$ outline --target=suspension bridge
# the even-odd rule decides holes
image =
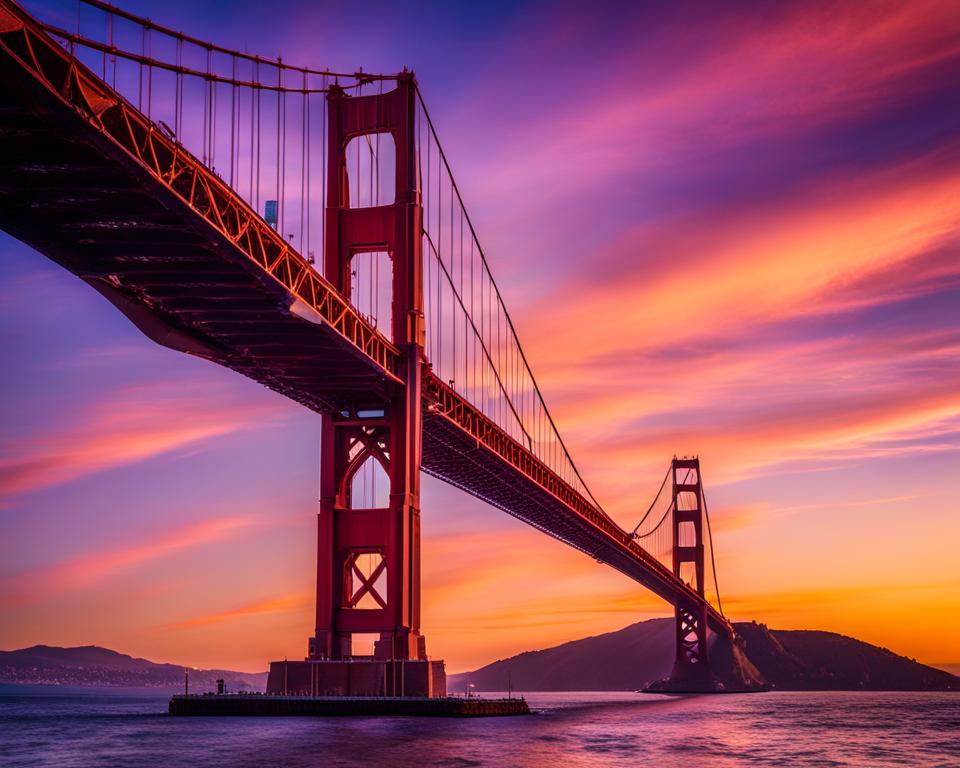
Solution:
[[[269,681],[272,691],[439,695],[445,687],[442,662],[430,661],[420,626],[420,475],[425,471],[629,576],[674,607],[677,626],[676,682],[709,677],[708,633],[729,641],[734,631],[721,611],[700,464],[696,458],[673,459],[657,494],[633,530],[623,529],[597,502],[570,456],[528,363],[413,74],[335,73],[235,51],[186,35],[97,0],[86,0],[41,20],[10,0],[0,0],[0,227],[89,283],[156,343],[229,367],[322,415],[316,623],[305,662],[274,663]],[[378,636],[368,666],[357,665],[352,636],[369,633]]]

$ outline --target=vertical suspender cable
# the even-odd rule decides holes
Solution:
[[[280,100],[282,105],[281,112],[282,119],[280,137],[281,154],[280,191],[278,198],[278,225],[284,238],[288,235],[286,217],[286,185],[285,181],[286,161],[286,136],[287,128],[286,124],[287,112],[286,98],[288,93],[284,89],[280,95]]]
[[[322,103],[322,122],[321,135],[322,139],[321,154],[321,174],[322,178],[321,189],[321,248],[324,247],[326,232],[326,207],[328,203],[327,196],[327,145],[329,140],[329,136],[327,123],[328,111],[327,97],[324,95]],[[329,78],[324,76],[323,83],[325,90],[328,86]]]
[[[306,218],[306,248],[308,260],[312,263],[314,262],[314,257],[311,245],[311,222],[313,207],[311,204],[312,200],[311,165],[311,146],[312,142],[311,121],[311,105],[310,94],[305,94],[305,105],[306,115],[305,119],[306,129],[306,185],[307,195]]]
[[[377,204],[374,195],[374,182],[375,166],[376,162],[373,141],[369,133],[364,137],[367,147],[367,153],[369,160],[368,189],[368,205],[372,207]]]
[[[463,376],[462,381],[462,390],[465,395],[469,390],[469,337],[468,312],[465,302],[462,309],[463,323],[463,344],[462,367]],[[465,285],[465,267],[466,257],[464,245],[463,218],[462,209],[459,213],[460,245],[460,286],[461,302],[463,300]]]
[[[147,113],[148,119],[152,119],[152,80],[153,68],[152,64],[148,64],[147,104]],[[147,55],[150,56],[151,52],[149,30],[147,30]]]
[[[453,366],[450,372],[450,381],[453,382],[457,379],[457,338],[460,334],[457,328],[457,306],[451,296],[450,303],[450,335],[452,343],[453,361]],[[453,242],[453,186],[451,183],[450,188],[450,271],[451,275],[456,275],[456,264],[453,259],[454,255]],[[454,290],[453,280],[451,276],[450,284],[451,291]]]
[[[232,58],[232,78],[235,82],[231,87],[231,132],[230,155],[230,169],[229,176],[231,189],[235,186],[235,159],[237,138],[236,133],[237,88],[236,84],[237,78],[237,58],[234,54]]]
[[[115,90],[117,85],[117,57],[115,54],[111,56],[112,66],[112,84]],[[112,49],[113,46],[113,39],[114,17],[112,13],[109,16],[110,21],[109,28],[109,44]]]
[[[207,165],[212,169],[214,166],[214,150],[213,146],[215,109],[213,100],[214,96],[213,83],[212,78],[208,77],[206,85],[206,108],[208,113],[208,117],[206,122],[207,130]],[[208,74],[212,74],[212,51],[207,49],[207,70]]]
[[[442,323],[443,307],[443,297],[440,276],[441,271],[438,267],[437,274],[437,298],[438,302],[437,317],[438,339],[438,368],[441,378],[445,378],[442,371],[443,365],[443,327]],[[438,179],[437,202],[438,232],[437,239],[438,257],[441,267],[443,262],[442,237],[442,166],[438,161]]]
[[[300,248],[304,256],[310,258],[306,248],[305,231],[306,194],[307,152],[307,125],[306,121],[307,109],[307,73],[303,72],[303,92],[301,102],[301,186],[299,238]]]
[[[472,237],[470,239],[470,311],[471,319],[475,321],[475,266],[474,243]],[[473,400],[477,401],[476,382],[477,374],[476,333],[472,340],[472,364],[470,370],[470,380],[469,385]]]
[[[209,114],[208,101],[209,91],[207,83],[203,83],[203,123],[202,127],[203,139],[203,144],[202,163],[208,166],[208,136],[209,132],[208,125],[208,112]],[[207,70],[209,73],[209,50],[207,56]]]
[[[106,50],[102,50],[102,78],[106,83],[107,79],[107,54]],[[111,27],[112,15],[108,13],[105,20],[107,32],[108,45],[111,43]]]
[[[427,332],[427,346],[429,357],[433,358],[434,349],[433,332],[433,312],[432,270],[433,256],[429,254],[426,260],[427,268],[426,282],[427,288],[427,305],[425,321]],[[432,178],[431,170],[432,140],[428,130],[427,136],[426,171],[426,188],[422,208],[422,214],[425,218],[424,226],[428,232],[430,228],[430,222]]]
[[[183,80],[182,73],[177,71],[175,81],[175,106],[174,127],[176,136],[178,142],[182,143],[182,129],[181,125],[182,119],[182,100]],[[178,67],[182,66],[182,40],[178,39],[176,46],[176,61]]]
[[[260,66],[258,61],[255,65],[257,87],[256,92],[256,168],[254,176],[256,187],[256,208],[258,212],[262,214],[260,206],[260,190],[261,174],[260,170],[261,162],[262,111],[261,109],[262,99],[262,90],[259,86],[260,82]]]
[[[250,128],[249,135],[250,149],[249,172],[249,199],[255,211],[259,212],[259,206],[255,196],[254,181],[254,155],[256,138],[254,129],[255,123],[255,104],[259,97],[259,88],[257,87],[259,75],[258,69],[260,64],[256,62],[253,77],[254,85],[249,95],[250,99]]]
[[[212,77],[210,81],[211,95],[211,141],[210,139],[211,170],[216,171],[216,148],[217,130],[216,125],[218,116],[217,101],[217,96],[218,90],[216,80]]]
[[[143,97],[143,66],[142,59],[139,68],[138,97],[138,108],[142,113]],[[145,57],[145,37],[146,31],[145,27],[141,27],[141,57]]]
[[[377,115],[377,131],[375,135],[375,149],[373,153],[373,164],[374,184],[372,192],[372,205],[377,206],[381,205],[380,194],[380,130],[382,111],[382,99],[383,85],[381,80],[378,84]],[[379,321],[381,308],[379,302],[381,292],[379,270],[381,258],[377,257],[374,266],[375,272],[374,283],[376,287],[375,315]],[[392,325],[393,315],[391,306],[390,317],[390,322],[385,325],[384,330],[389,336],[392,332]],[[390,296],[393,297],[393,281],[391,280],[391,286]]]
[[[281,93],[280,88],[282,84],[282,71],[278,65],[277,70],[277,82],[278,88],[276,96],[277,102],[276,131],[275,137],[276,143],[275,174],[276,199],[278,210],[281,205],[281,194],[280,163],[281,165],[280,152],[281,118]],[[280,221],[279,209],[277,215],[277,227],[282,229]]]

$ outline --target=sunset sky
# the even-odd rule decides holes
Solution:
[[[123,0],[129,10],[214,42],[325,68],[392,72],[413,67],[529,359],[572,455],[600,502],[628,530],[645,510],[673,454],[700,454],[714,527],[720,591],[730,618],[846,633],[928,663],[960,668],[960,17],[957,2],[763,3],[476,3],[197,3]],[[271,659],[302,656],[312,632],[319,416],[225,369],[154,345],[90,287],[14,239],[0,233],[0,647],[96,644],[160,661],[258,671]],[[669,607],[624,577],[470,497],[426,477],[423,499],[423,628],[429,652],[452,672],[667,613]]]

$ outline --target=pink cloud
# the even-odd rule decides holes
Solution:
[[[624,55],[608,55],[600,76],[587,88],[539,99],[537,113],[505,122],[504,140],[473,177],[471,188],[481,201],[524,200],[523,215],[603,185],[604,180],[659,172],[673,165],[687,165],[707,147],[712,154],[772,137],[780,138],[872,113],[925,86],[923,75],[960,54],[960,23],[951,2],[932,0],[900,7],[873,3],[815,9],[806,4],[791,11],[744,19],[740,14],[712,18],[709,37],[701,29],[676,31],[676,47],[685,51],[683,59],[673,59],[657,49],[655,58],[640,45]],[[503,99],[499,83],[517,78],[517,62],[511,61],[509,76],[487,78],[498,86],[488,94],[472,92],[470,105],[454,123],[454,128],[468,134],[484,123],[473,113]],[[552,81],[537,77],[536,89],[549,89]],[[569,27],[560,24],[556,34],[569,37]],[[567,81],[557,81],[556,88],[562,92]],[[640,22],[628,17],[625,26]]]
[[[166,533],[152,536],[148,543],[135,543],[74,556],[58,563],[13,575],[0,581],[0,605],[9,609],[36,602],[67,591],[82,589],[130,568],[161,559],[183,551],[226,539],[256,523],[251,517],[228,517],[187,525]]]
[[[195,382],[186,385],[163,382],[123,388],[112,392],[90,408],[80,410],[81,416],[73,424],[40,436],[9,437],[0,448],[0,503],[15,495],[68,482],[82,476],[142,461],[183,448],[200,445],[209,440],[276,420],[293,406],[279,399],[259,402],[245,402],[234,397],[225,399],[210,386]]]
[[[784,210],[734,221],[700,221],[696,230],[679,226],[668,228],[670,259],[658,264],[632,258],[631,254],[651,252],[642,235],[619,245],[617,261],[635,266],[627,272],[622,269],[591,281],[587,291],[582,283],[567,285],[524,310],[522,315],[532,355],[550,367],[568,360],[570,346],[590,351],[592,357],[609,354],[629,342],[635,349],[639,340],[648,348],[677,344],[708,332],[725,333],[790,316],[803,317],[832,296],[849,281],[894,268],[935,245],[960,225],[960,201],[956,194],[956,177],[950,168],[921,180],[900,177],[865,180],[829,189],[818,199],[792,203]],[[610,307],[617,307],[617,322],[613,327],[603,321]]]

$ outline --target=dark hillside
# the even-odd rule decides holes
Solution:
[[[670,674],[674,652],[673,619],[652,619],[609,633],[574,641],[539,651],[529,651],[508,659],[495,662],[471,673],[450,676],[450,690],[462,690],[467,681],[480,690],[506,690],[508,679],[516,691],[638,690]],[[763,624],[745,622],[734,625],[744,642],[746,655],[772,687],[787,690],[960,690],[960,678],[861,641],[831,632],[770,630]]]
[[[32,647],[10,651],[0,651],[0,682],[17,683],[106,686],[153,687],[182,689],[184,682],[184,667],[171,664],[160,664],[96,646],[87,646],[67,648],[38,645]],[[224,678],[228,689],[264,690],[266,673],[251,674],[226,670],[190,670],[190,688],[196,691],[215,690],[217,678]]]

